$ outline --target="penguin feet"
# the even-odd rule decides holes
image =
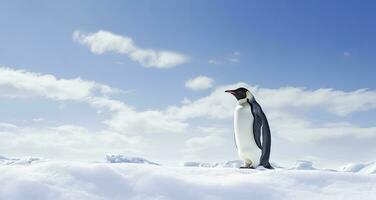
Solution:
[[[262,165],[264,168],[269,169],[274,169],[274,167],[272,167],[270,163],[269,163]]]
[[[256,169],[252,166],[241,166],[240,169]]]
[[[252,161],[244,161],[244,166],[241,166],[240,169],[255,169],[252,165]]]

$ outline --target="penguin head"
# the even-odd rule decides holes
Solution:
[[[239,88],[238,88],[234,90],[226,90],[225,92],[231,93],[231,94],[235,96],[235,97],[238,101],[244,99],[252,99],[253,97],[253,96],[249,91],[248,89],[241,87]]]

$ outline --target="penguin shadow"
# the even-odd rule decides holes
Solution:
[[[263,171],[271,171],[261,166],[255,168],[253,167],[247,167],[243,166],[238,168],[237,169],[236,171],[241,174],[248,174],[255,173]]]

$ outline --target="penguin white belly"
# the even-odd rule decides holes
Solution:
[[[251,110],[250,106],[247,102],[242,104],[238,104],[235,109],[234,118],[235,140],[237,147],[239,157],[247,164],[251,164],[252,167],[256,167],[260,164],[261,151],[258,147],[255,141],[253,133],[253,123],[254,119]]]

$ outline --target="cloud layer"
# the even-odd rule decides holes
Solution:
[[[243,86],[250,89],[263,108],[270,122],[273,136],[274,159],[281,159],[287,155],[295,161],[298,156],[305,155],[320,157],[324,159],[331,155],[322,151],[329,146],[335,149],[331,152],[340,152],[349,155],[356,154],[349,149],[342,149],[343,145],[350,145],[358,149],[366,148],[376,145],[373,141],[376,136],[376,127],[372,125],[361,125],[347,120],[349,116],[362,112],[372,111],[376,109],[376,90],[362,89],[351,91],[344,91],[327,88],[314,90],[298,87],[266,88],[240,83],[215,87],[209,95],[193,100],[185,101],[180,105],[170,106],[164,109],[137,110],[123,101],[114,99],[112,95],[122,91],[100,83],[77,78],[69,79],[60,79],[52,75],[41,74],[2,67],[0,71],[0,89],[2,98],[18,98],[25,99],[36,96],[60,102],[65,101],[84,103],[97,110],[105,112],[105,117],[102,121],[103,129],[98,130],[74,124],[61,124],[57,126],[42,125],[37,127],[9,123],[4,121],[0,123],[0,152],[8,153],[18,151],[18,155],[24,152],[40,155],[48,154],[63,149],[75,156],[84,145],[87,154],[102,156],[107,153],[137,152],[138,155],[159,159],[188,159],[204,160],[235,159],[236,155],[233,143],[232,121],[235,99],[223,91]],[[327,120],[311,117],[318,113]],[[293,149],[300,145],[304,150],[299,151]],[[309,150],[310,144],[316,148]],[[168,158],[165,152],[169,152]],[[55,141],[50,143],[45,141]],[[290,144],[290,148],[285,147]],[[49,120],[45,118],[44,122]],[[55,143],[59,145],[50,145]]]
[[[90,51],[96,54],[101,54],[111,52],[127,55],[130,59],[146,67],[165,68],[169,68],[186,63],[188,60],[188,56],[172,51],[159,51],[151,49],[144,49],[137,46],[130,37],[118,35],[104,30],[99,31],[94,33],[84,33],[80,31],[75,31],[73,34],[73,40],[83,45],[88,47]]]

